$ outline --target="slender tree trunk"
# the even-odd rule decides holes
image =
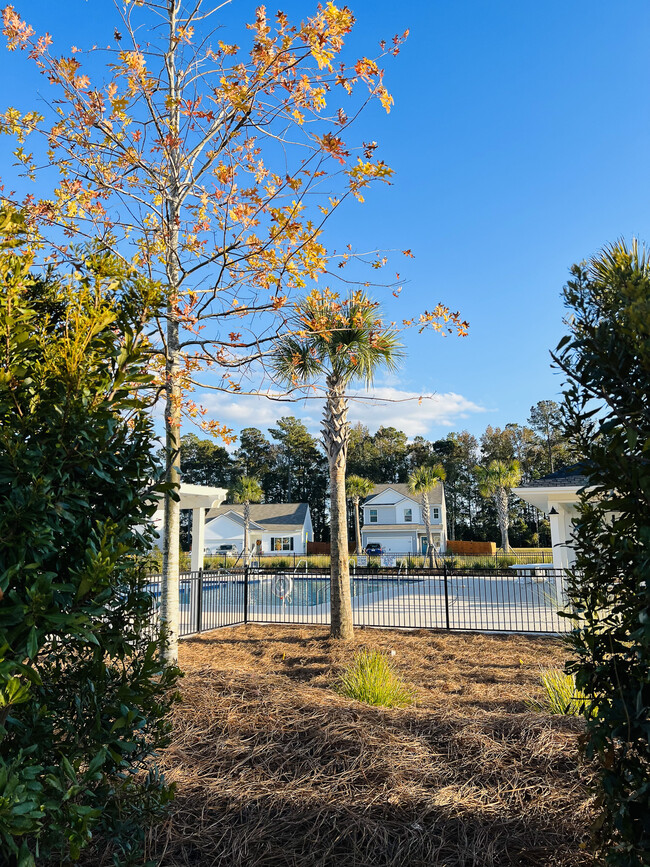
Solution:
[[[430,518],[430,507],[428,497],[428,495],[425,491],[422,495],[422,512],[427,538],[427,551],[430,569],[434,569],[433,545]]]
[[[323,422],[323,440],[328,458],[330,477],[331,580],[331,634],[333,638],[348,640],[353,637],[353,626],[349,567],[347,505],[345,485],[347,450],[349,436],[348,405],[344,393],[344,384],[337,377],[329,376],[327,382],[328,391]]]
[[[177,304],[180,285],[180,275],[178,263],[179,239],[179,219],[181,203],[180,182],[181,165],[179,147],[170,144],[168,171],[169,175],[169,193],[165,204],[164,229],[167,236],[166,261],[166,273],[168,284],[166,369],[166,384],[167,394],[165,416],[166,442],[166,482],[180,486],[180,434],[182,397],[180,383],[181,355]],[[163,558],[161,600],[161,619],[166,625],[168,641],[164,654],[168,662],[175,662],[178,657],[180,543],[180,502],[166,493],[164,504],[165,523],[163,541]],[[176,0],[170,0],[168,9],[169,45],[165,60],[168,83],[170,136],[174,137],[179,128],[178,89],[175,55],[177,45],[176,20],[178,10]]]
[[[508,494],[505,488],[499,488],[496,492],[494,497],[501,534],[502,540],[502,549],[507,553],[510,549],[508,534],[509,519],[508,516]]]
[[[354,509],[355,526],[356,544],[356,551],[357,555],[362,554],[361,541],[360,521],[359,508],[359,497],[353,497]]]
[[[244,529],[243,552],[243,565],[245,569],[249,564],[249,547],[250,543],[249,538],[250,516],[250,505],[249,501],[244,501]]]
[[[180,503],[166,493],[164,500],[163,557],[160,615],[162,622],[166,624],[167,640],[164,655],[168,662],[176,662],[178,656],[180,545]],[[166,431],[166,482],[176,486],[180,485],[180,413],[181,397],[178,382],[179,375],[178,324],[169,316],[167,331],[168,349],[166,363],[167,390],[165,427]]]

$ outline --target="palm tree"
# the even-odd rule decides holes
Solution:
[[[501,535],[502,547],[505,552],[510,550],[508,535],[509,520],[508,509],[508,501],[510,489],[518,484],[521,478],[520,466],[518,460],[492,460],[487,467],[476,466],[474,471],[479,485],[479,493],[486,498],[494,498]]]
[[[430,568],[434,567],[434,548],[431,528],[430,515],[429,492],[435,488],[439,482],[444,481],[446,474],[442,464],[422,465],[413,470],[409,475],[407,484],[409,492],[420,497],[422,506],[422,515],[427,537],[427,551],[429,559]]]
[[[381,366],[393,371],[401,354],[396,332],[384,326],[378,311],[378,306],[362,291],[357,291],[342,301],[337,294],[326,289],[322,292],[315,291],[295,305],[294,313],[289,321],[290,333],[279,340],[273,365],[279,379],[294,386],[321,383],[325,391],[325,405],[322,424],[323,442],[328,460],[330,481],[331,582],[331,637],[349,639],[353,634],[349,568],[347,516],[345,482],[349,431],[347,389],[352,381],[359,380],[370,386],[377,369]]]
[[[346,492],[347,496],[353,503],[355,514],[355,525],[356,551],[357,555],[362,554],[359,512],[359,507],[360,499],[368,496],[374,490],[375,484],[371,480],[355,475],[351,475],[346,478]]]
[[[260,503],[263,495],[263,491],[258,480],[254,477],[242,476],[231,487],[228,492],[228,499],[235,503],[244,505],[244,534],[242,558],[243,566],[247,567],[249,562],[250,546],[249,538],[250,518],[250,503]]]

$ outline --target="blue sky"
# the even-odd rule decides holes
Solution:
[[[407,334],[408,356],[399,374],[377,382],[380,395],[395,396],[437,392],[436,401],[353,407],[353,416],[374,426],[392,423],[412,434],[442,437],[449,430],[466,428],[478,434],[486,426],[525,421],[532,403],[558,395],[561,380],[549,367],[549,351],[563,334],[561,291],[570,266],[618,237],[650,239],[647,156],[650,152],[649,63],[650,7],[646,0],[525,2],[437,0],[425,3],[358,0],[350,3],[358,22],[350,41],[354,54],[372,54],[378,41],[409,28],[411,34],[400,56],[387,64],[386,83],[396,102],[390,116],[373,108],[362,121],[361,137],[380,142],[380,154],[395,170],[394,185],[372,191],[364,206],[347,209],[329,231],[331,239],[391,249],[412,249],[416,259],[398,262],[407,282],[399,302],[386,298],[390,317],[403,317],[442,301],[459,310],[471,325],[468,338]],[[95,40],[98,20],[108,25],[110,0],[67,0],[63,3],[14,0],[14,5],[40,31],[48,29],[62,49],[72,44],[83,45]],[[217,418],[236,427],[271,423],[282,411],[282,405],[219,397],[206,400]],[[2,54],[4,104],[28,104],[35,87],[44,88],[36,76],[16,75],[15,59]],[[232,30],[222,38],[242,38],[239,22],[251,18],[256,4],[235,0],[222,16]],[[281,5],[292,19],[307,16],[313,4],[295,1]],[[315,429],[320,410],[313,405],[285,410],[303,415]]]

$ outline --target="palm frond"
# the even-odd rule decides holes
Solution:
[[[259,503],[263,495],[263,490],[258,479],[254,477],[242,476],[228,489],[228,499],[235,503],[241,504],[246,502],[251,503]]]
[[[276,375],[283,383],[292,384],[302,384],[310,381],[318,377],[322,370],[322,362],[319,356],[318,349],[313,340],[308,337],[302,337],[290,335],[283,338],[279,343],[273,357],[272,366]]]
[[[396,330],[384,327],[377,304],[363,292],[356,292],[340,302],[338,296],[326,290],[322,293],[313,293],[296,305],[290,326],[295,332],[279,341],[273,365],[277,375],[285,382],[300,383],[311,381],[320,374],[331,373],[344,383],[357,379],[370,385],[379,367],[393,372],[404,353]]]
[[[419,495],[426,493],[435,488],[439,481],[444,481],[446,474],[444,468],[440,463],[435,465],[422,465],[414,469],[409,476],[407,483],[408,488],[411,494]]]
[[[479,493],[485,498],[492,497],[499,489],[509,489],[516,486],[521,479],[521,472],[519,462],[515,460],[504,461],[500,460],[492,460],[487,467],[477,466],[474,471],[479,487]]]
[[[375,483],[368,479],[357,475],[349,475],[346,479],[346,494],[348,498],[358,497],[363,498],[367,497],[374,489]]]

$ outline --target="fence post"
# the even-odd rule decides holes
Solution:
[[[445,606],[446,628],[448,631],[450,628],[449,606],[448,585],[448,569],[447,564],[448,563],[444,562],[443,569],[444,590]]]
[[[248,623],[248,613],[249,591],[249,567],[247,564],[244,568],[244,624]]]
[[[196,585],[197,589],[196,619],[196,632],[198,633],[202,631],[202,608],[203,586],[203,569],[199,569],[198,574],[198,580]]]

